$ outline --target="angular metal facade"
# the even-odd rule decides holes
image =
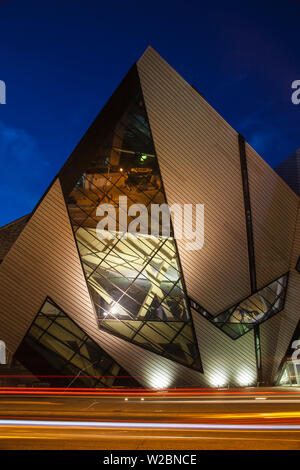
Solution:
[[[187,239],[178,240],[178,247],[188,294],[214,315],[250,294],[248,258],[240,163],[237,134],[213,109],[204,98],[170,67],[155,51],[149,48],[138,62],[138,67],[143,92],[168,203],[170,205],[179,202],[192,204],[203,203],[205,207],[205,240],[202,250],[186,252],[185,246]]]
[[[241,145],[242,138],[207,102],[204,98],[168,65],[150,46],[131,70],[80,142],[28,220],[0,232],[5,242],[0,270],[0,339],[5,341],[11,359],[19,347],[45,301],[48,297],[115,362],[142,386],[148,388],[255,385],[258,381],[269,385],[275,382],[300,316],[300,276],[295,267],[300,254],[300,199],[248,144]],[[116,278],[111,273],[116,267],[116,252],[102,248],[80,247],[73,189],[84,174],[85,188],[98,185],[97,196],[92,205],[99,202],[99,184],[96,177],[86,177],[102,156],[100,150],[108,138],[119,130],[107,157],[109,172],[104,178],[120,192],[120,187],[114,181],[124,154],[124,132],[120,131],[119,120],[136,95],[139,88],[147,116],[153,147],[145,156],[156,157],[164,195],[168,204],[204,204],[204,246],[198,250],[186,250],[189,234],[181,240],[175,240],[185,306],[180,311],[181,322],[185,311],[190,323],[189,341],[200,354],[201,367],[192,367],[187,361],[176,358],[173,346],[163,352],[161,342],[157,336],[152,348],[126,340],[118,331],[118,324],[114,322],[114,332],[99,325],[99,311],[116,304],[115,293],[108,288],[108,279],[125,296],[128,288],[123,275],[124,265]],[[149,291],[143,299],[150,308],[142,314],[153,321],[154,305],[170,278],[156,286],[155,300],[147,277],[137,286],[136,301],[143,282]],[[104,298],[97,303],[88,280],[90,268],[96,255],[102,263],[104,258],[110,266],[99,272],[97,290]],[[227,335],[223,323],[221,329],[215,322],[226,317],[229,322],[236,322],[235,331],[243,329],[243,334]],[[173,304],[163,300],[160,315],[168,316],[168,309],[175,312]],[[120,249],[119,258],[125,257],[134,271],[139,260],[129,261],[129,255]],[[256,327],[244,329],[240,326],[246,314],[248,323],[252,317]],[[140,158],[145,151],[142,146],[138,151],[130,149],[128,155]],[[130,318],[131,312],[126,303],[127,322],[137,320]],[[162,328],[162,320],[153,325],[148,326]],[[85,198],[80,209],[85,211],[87,202]],[[280,285],[274,282],[279,279],[285,279]],[[96,209],[91,205],[89,215]],[[108,199],[108,191],[101,192]],[[150,177],[155,176],[151,168]],[[173,219],[175,234],[177,228]]]

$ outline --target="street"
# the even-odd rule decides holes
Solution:
[[[104,449],[108,450],[125,449],[135,450],[144,449],[174,449],[300,449],[300,390],[288,388],[253,389],[246,388],[242,389],[197,390],[157,392],[137,391],[98,391],[85,392],[73,390],[67,392],[44,390],[1,390],[0,407],[0,449]]]

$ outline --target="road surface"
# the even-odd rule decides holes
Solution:
[[[262,389],[246,388],[237,390],[223,390],[173,391],[152,393],[139,391],[131,392],[94,392],[70,391],[66,392],[42,390],[0,390],[0,449],[87,449],[91,450],[150,449],[176,450],[187,449],[300,449],[300,389],[278,388]]]

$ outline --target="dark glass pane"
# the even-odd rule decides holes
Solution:
[[[107,378],[103,377],[109,369],[109,375],[118,378],[118,385],[125,384],[139,386],[133,379],[123,380],[118,376],[128,376],[124,370],[101,348],[78,327],[75,322],[49,300],[47,300],[43,306],[22,342],[16,354],[17,359],[36,375],[47,375],[47,381],[58,386],[85,386],[89,387],[100,386],[114,386],[114,377]]]
[[[252,329],[255,325],[265,321],[283,309],[285,299],[288,275],[285,275],[263,288],[256,293],[241,302],[236,306],[225,311],[216,316],[213,316],[203,309],[197,302],[191,301],[191,306],[215,325],[234,339],[238,338]]]

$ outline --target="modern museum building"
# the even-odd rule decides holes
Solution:
[[[0,386],[45,384],[56,387],[140,387],[151,389],[272,385],[300,385],[300,351],[298,365],[296,344],[300,337],[300,157],[299,151],[273,170],[256,152],[208,103],[201,93],[188,83],[149,46],[142,56],[133,66],[74,150],[31,214],[0,228],[0,339],[6,350],[6,360],[0,366]],[[172,214],[171,232],[166,237],[160,213],[156,232],[150,231],[150,211],[153,206],[189,208],[190,221],[179,238],[180,220]],[[101,205],[115,209],[116,220],[101,231],[99,225]],[[139,207],[149,211],[148,217],[140,218],[139,233],[134,234],[126,229]],[[197,235],[196,230],[202,234],[202,245],[190,250],[191,240]],[[196,207],[202,207],[201,220],[196,220]]]

